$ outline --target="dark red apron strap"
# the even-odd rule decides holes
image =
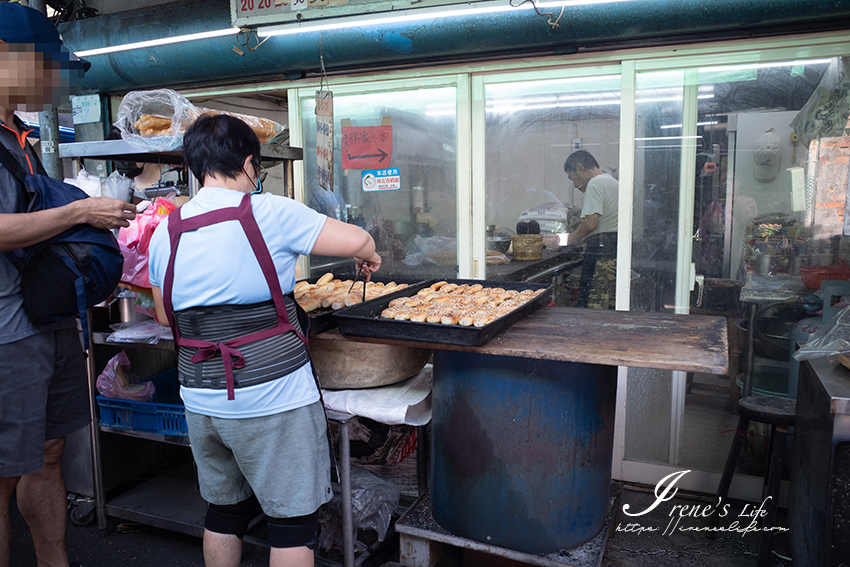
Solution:
[[[294,332],[304,344],[308,346],[308,339],[294,327],[289,319],[280,283],[274,263],[252,211],[250,195],[245,194],[239,207],[239,219],[264,275],[277,311],[278,323],[279,328]]]
[[[175,342],[179,339],[179,332],[173,314],[172,294],[174,270],[174,264],[182,227],[182,221],[179,207],[168,215],[168,229],[170,245],[170,253],[162,288],[162,297],[167,318],[172,331]]]

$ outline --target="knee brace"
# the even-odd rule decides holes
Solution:
[[[247,499],[232,505],[223,505],[209,504],[205,520],[205,528],[211,532],[236,535],[241,539],[247,531],[249,524],[262,510],[257,497],[253,495]]]
[[[267,518],[269,533],[269,543],[271,547],[282,548],[288,548],[305,546],[314,550],[318,540],[318,510],[310,515],[288,518]]]

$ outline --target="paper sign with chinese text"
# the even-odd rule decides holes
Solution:
[[[238,17],[255,16],[279,12],[281,8],[276,6],[275,0],[236,0],[236,8]]]
[[[400,173],[398,168],[387,168],[383,169],[366,170],[361,173],[362,187],[365,192],[400,190],[401,185],[400,180]]]
[[[372,169],[385,168],[390,164],[393,144],[392,125],[383,125],[379,126],[341,126],[342,169]]]
[[[332,91],[316,91],[316,174],[320,187],[326,190],[333,191],[333,104]]]
[[[100,95],[88,95],[71,97],[74,124],[83,124],[100,122],[102,118]]]

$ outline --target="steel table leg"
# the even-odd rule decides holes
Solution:
[[[96,384],[97,377],[93,349],[94,339],[90,327],[88,331],[89,348],[86,352],[86,365],[88,380],[90,412],[92,420],[90,426],[92,456],[92,465],[93,483],[97,524],[98,530],[105,531],[107,527],[107,517],[105,511],[106,500],[104,487],[100,445],[100,434],[96,400],[97,395]],[[92,321],[92,313],[89,308],[87,315],[88,321]]]
[[[351,498],[351,475],[349,433],[349,424],[347,420],[339,422],[340,482],[341,486],[342,508],[343,540],[343,547],[344,567],[355,567],[354,548],[353,516]]]

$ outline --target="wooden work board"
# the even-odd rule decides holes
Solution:
[[[472,352],[494,355],[607,365],[724,374],[728,372],[727,320],[723,317],[616,311],[547,306],[535,311],[483,345],[478,347],[460,346],[391,339],[345,336],[336,329],[310,336],[310,341],[354,341]]]

